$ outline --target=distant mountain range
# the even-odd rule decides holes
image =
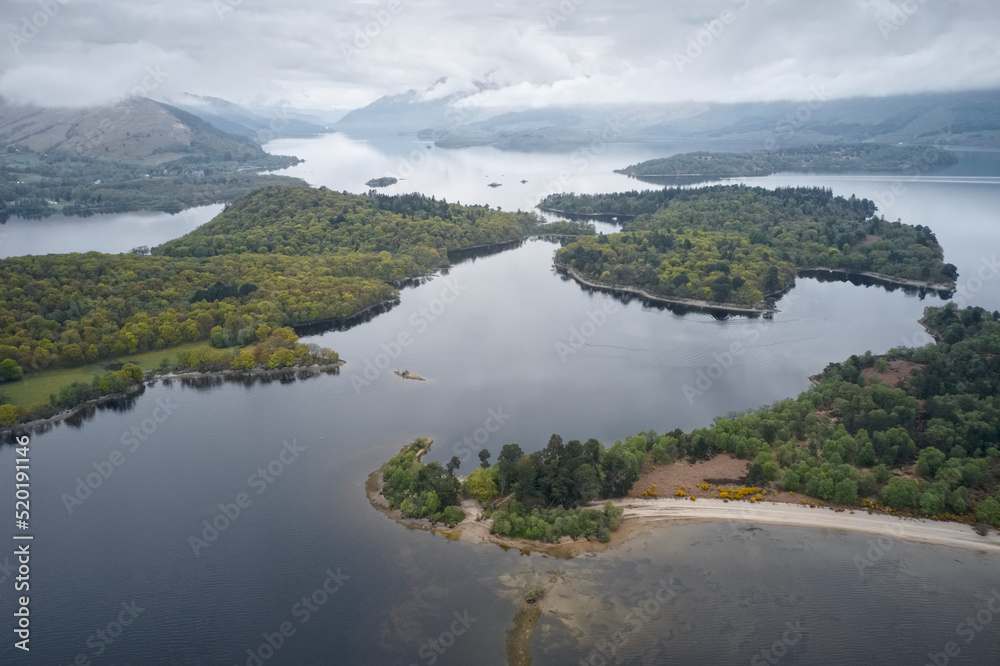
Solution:
[[[818,89],[809,101],[725,104],[683,103],[660,105],[608,105],[539,109],[499,113],[460,102],[473,91],[444,96],[430,95],[432,88],[422,92],[412,90],[402,94],[382,97],[369,105],[350,112],[332,127],[352,135],[414,134],[444,147],[487,145],[518,150],[562,146],[578,146],[597,140],[651,143],[666,142],[737,144],[766,149],[818,143],[857,143],[864,142],[944,145],[1000,148],[1000,90],[842,99],[827,99],[827,92]]]
[[[282,106],[249,109],[220,98],[186,94],[180,100],[171,100],[172,105],[197,116],[219,129],[235,135],[249,137],[261,143],[277,138],[290,137],[306,137],[329,132],[328,126],[344,114],[315,112],[309,113]]]

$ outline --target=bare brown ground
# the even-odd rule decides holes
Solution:
[[[881,239],[881,237],[877,235],[868,235],[861,241],[860,245],[864,246],[868,246],[873,244]]]
[[[641,475],[629,497],[642,499],[642,492],[655,486],[659,497],[674,497],[677,490],[684,490],[688,496],[699,498],[715,498],[718,493],[718,485],[737,487],[743,486],[742,480],[746,475],[751,463],[724,453],[706,461],[700,461],[693,464],[686,461],[680,461],[667,465],[658,465],[649,469]],[[783,492],[769,492],[765,495],[766,501],[800,504],[802,499],[809,499],[803,494]],[[706,491],[696,486],[703,483],[710,483],[710,489]],[[724,483],[720,484],[719,480],[729,480],[728,484]]]
[[[904,359],[897,359],[888,362],[886,371],[882,372],[878,372],[875,367],[866,368],[862,371],[862,375],[868,380],[874,377],[878,377],[882,381],[887,384],[894,387],[899,388],[905,379],[911,376],[920,365]]]

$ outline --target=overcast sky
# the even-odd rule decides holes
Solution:
[[[351,109],[384,95],[425,88],[445,75],[449,82],[433,94],[470,88],[476,80],[499,85],[476,100],[483,105],[510,108],[601,102],[741,101],[809,98],[819,85],[831,97],[1000,87],[1000,0],[826,0],[725,0],[616,2],[612,0],[566,0],[562,2],[419,0],[362,3],[311,0],[0,0],[0,96],[47,105],[88,105],[117,100],[135,90],[163,100],[186,92],[223,97],[239,103],[288,103],[300,107]]]

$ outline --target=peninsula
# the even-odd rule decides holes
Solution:
[[[682,520],[713,520],[824,527],[1000,553],[1000,507],[1000,450],[996,445],[1000,422],[1000,313],[951,306],[927,309],[923,321],[940,342],[919,349],[899,348],[882,357],[867,353],[827,367],[811,388],[796,398],[729,418],[717,418],[710,428],[659,434],[651,430],[605,447],[596,440],[566,442],[554,434],[540,451],[525,454],[517,444],[504,445],[492,466],[486,449],[479,455],[483,464],[463,479],[453,476],[460,464],[456,457],[445,467],[420,462],[431,443],[420,438],[370,477],[367,492],[372,503],[399,509],[396,518],[430,530],[441,520],[457,531],[447,535],[566,557],[616,544],[652,523]]]
[[[90,378],[92,373],[75,375],[73,369],[115,362],[156,364],[169,355],[166,365],[205,371],[243,370],[338,362],[334,352],[302,346],[291,328],[320,321],[341,320],[397,298],[399,281],[424,275],[449,265],[449,253],[470,247],[486,247],[533,235],[593,232],[587,225],[546,225],[534,214],[495,211],[487,206],[463,206],[415,194],[395,196],[346,194],[302,186],[269,186],[238,198],[213,220],[186,235],[155,248],[150,255],[96,253],[16,257],[0,260],[0,310],[6,315],[0,334],[0,427],[48,417],[56,411],[100,395],[118,393],[137,377]],[[69,380],[48,382],[46,392],[18,390],[28,382],[36,386],[41,375],[58,376],[59,371],[69,371]],[[182,359],[178,346],[191,345]]]
[[[778,150],[760,150],[741,153],[711,152],[690,152],[642,162],[614,171],[649,182],[660,183],[676,178],[705,179],[764,176],[779,172],[807,172],[820,173],[841,172],[922,173],[950,166],[958,161],[951,151],[929,146],[911,146],[861,143],[863,144],[821,144],[791,147]]]
[[[843,198],[823,188],[781,188],[774,190],[741,186],[715,186],[692,189],[673,189],[600,195],[551,194],[540,205],[576,213],[614,212],[632,216],[621,233],[577,238],[556,253],[556,266],[584,285],[602,289],[628,291],[652,300],[741,313],[769,312],[768,301],[792,288],[799,271],[820,270],[865,276],[885,283],[952,293],[957,275],[955,266],[943,262],[943,251],[932,231],[923,225],[911,226],[877,217],[875,204],[867,199]]]

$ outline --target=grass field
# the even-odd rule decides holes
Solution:
[[[89,382],[95,377],[106,372],[105,366],[113,360],[107,359],[99,362],[67,369],[57,369],[26,376],[23,380],[0,385],[0,390],[7,396],[10,403],[18,406],[29,407],[36,403],[48,403],[50,394],[57,393],[62,387],[77,381]],[[163,358],[168,358],[172,362],[176,360],[177,354],[183,351],[209,346],[209,342],[205,340],[181,345],[164,349],[124,356],[112,359],[124,363],[132,363],[146,370],[157,368]]]

